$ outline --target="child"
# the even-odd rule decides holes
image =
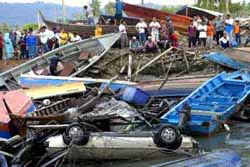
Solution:
[[[96,24],[95,33],[95,37],[99,37],[102,36],[103,30],[102,32],[102,28],[101,28],[99,23]]]
[[[219,43],[220,41],[220,46],[224,49],[228,48],[230,44],[230,42],[229,38],[226,31],[225,33],[224,31],[223,37],[220,38]]]

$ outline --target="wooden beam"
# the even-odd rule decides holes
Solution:
[[[139,74],[137,73],[139,73],[149,66],[151,65],[163,56],[170,52],[173,48],[171,47],[159,55],[157,56],[145,65],[135,72],[132,76],[137,75]]]

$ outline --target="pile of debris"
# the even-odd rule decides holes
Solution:
[[[195,134],[208,136],[223,127],[229,130],[227,122],[233,115],[248,119],[247,97],[250,93],[250,89],[247,84],[250,80],[250,73],[239,71],[231,73],[224,72],[217,75],[221,70],[226,69],[232,70],[247,69],[248,65],[222,53],[212,53],[206,54],[179,49],[171,48],[157,55],[142,54],[136,55],[118,50],[109,50],[114,42],[119,39],[119,34],[112,34],[101,37],[82,41],[59,49],[0,74],[1,80],[1,90],[7,90],[0,93],[1,112],[0,121],[0,154],[1,162],[14,166],[62,166],[62,164],[70,164],[72,159],[99,159],[103,160],[120,159],[140,159],[166,156],[170,153],[185,156],[196,155],[209,158],[210,154],[199,155],[203,152],[197,142],[191,137],[186,136]],[[50,59],[57,60],[57,66],[56,71],[59,76],[49,76]],[[143,81],[145,75],[153,76],[159,80]],[[99,77],[112,79],[94,79]],[[113,41],[107,46],[107,41]],[[223,150],[219,155],[224,154]]]

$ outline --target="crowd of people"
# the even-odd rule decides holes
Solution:
[[[240,46],[241,44],[241,37],[240,32],[241,34],[239,19],[233,19],[229,14],[224,18],[220,15],[214,20],[216,21],[209,20],[205,17],[203,17],[195,16],[188,29],[189,41],[189,47],[204,46],[202,47],[210,49],[213,48],[215,44],[216,44],[222,47],[221,48],[225,49],[229,47],[233,47]]]
[[[156,53],[160,52],[160,48],[169,48],[170,46],[177,47],[178,47],[178,34],[175,32],[173,22],[172,22],[170,17],[166,17],[166,23],[162,23],[158,22],[156,18],[154,17],[150,23],[148,24],[142,19],[136,24],[135,28],[138,34],[137,36],[133,36],[129,42],[128,41],[127,30],[125,21],[124,20],[120,20],[119,31],[121,34],[121,41],[120,39],[121,48],[125,48],[129,45],[130,50],[137,53],[142,52],[147,52]]]
[[[209,20],[205,17],[195,16],[192,21],[188,27],[187,31],[188,35],[188,47],[193,48],[197,48],[212,49],[217,45],[223,49],[234,47],[241,46],[241,31],[240,26],[239,19],[233,19],[229,14],[224,18],[220,16],[213,20]],[[179,43],[178,41],[179,35],[175,30],[173,23],[170,17],[166,17],[166,22],[158,22],[155,16],[149,24],[148,24],[142,19],[137,23],[135,27],[138,33],[135,37],[134,35],[129,42],[129,47],[132,52],[155,52],[159,50],[159,48],[163,48],[167,49],[171,46],[178,47]],[[127,47],[128,43],[127,30],[125,21],[121,20],[121,22],[119,26],[119,30],[121,34],[121,48]],[[250,29],[249,29],[246,36],[245,47],[250,41]]]
[[[69,43],[80,41],[81,39],[80,35],[79,35],[75,33],[65,32],[63,29],[61,30],[57,28],[52,28],[54,29],[50,30],[45,26],[43,26],[38,30],[40,31],[34,31],[31,27],[27,30],[19,31],[13,31],[9,33],[4,33],[3,35],[0,31],[0,59],[3,59],[3,48],[5,48],[5,59],[31,59],[37,56],[41,55],[59,47],[65,45]]]

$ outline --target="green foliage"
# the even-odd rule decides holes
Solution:
[[[170,13],[175,13],[180,7],[181,6],[164,6],[159,10]]]
[[[245,7],[249,4],[247,4],[244,2],[241,4],[240,2],[236,3],[232,3],[232,1],[230,0],[220,0],[219,5],[217,5],[215,0],[198,0],[196,6],[206,9],[211,10],[218,11],[227,14],[227,13],[238,14],[242,12],[244,10],[246,11],[250,9]]]
[[[32,30],[37,30],[38,28],[38,24],[30,23],[28,23],[23,26],[23,30],[28,30],[30,28],[34,29]]]
[[[12,31],[11,30],[11,28],[8,24],[4,23],[0,23],[0,31],[3,33]]]
[[[230,6],[230,12],[235,14],[239,14],[242,9],[242,7],[240,3],[239,2],[237,3],[232,3]]]
[[[98,0],[92,0],[92,2],[91,7],[92,7],[94,11],[94,15],[96,16],[100,16],[101,12],[100,8],[101,4],[102,3]]]
[[[86,19],[86,15],[85,15],[82,13],[75,13],[74,15],[73,13],[73,18],[76,20],[82,20]]]
[[[104,6],[104,8],[105,12],[109,14],[110,15],[115,15],[115,3],[114,2],[110,2]]]

